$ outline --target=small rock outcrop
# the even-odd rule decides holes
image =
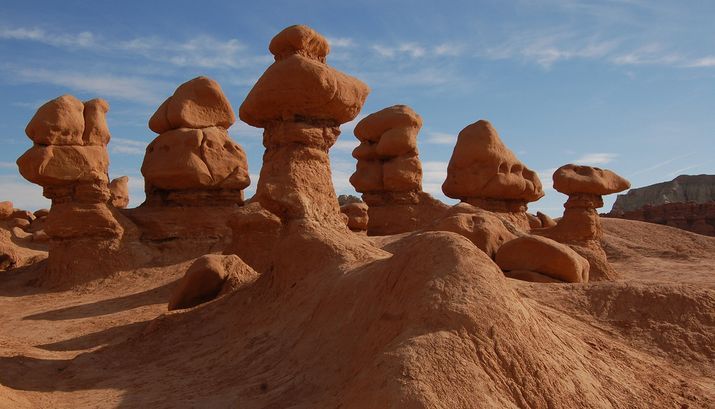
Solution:
[[[702,203],[689,202],[683,203],[669,203],[657,205],[646,205],[639,209],[631,211],[627,211],[614,214],[613,211],[605,216],[610,217],[614,217],[626,219],[642,221],[670,226],[708,236],[715,236],[715,201]]]
[[[611,171],[594,167],[568,164],[557,169],[553,175],[554,189],[570,197],[564,205],[565,209],[563,216],[553,228],[532,229],[532,233],[544,236],[569,245],[591,263],[591,280],[615,279],[616,273],[608,263],[601,242],[603,234],[597,209],[603,206],[602,196],[622,191],[630,188],[630,182]]]
[[[110,193],[110,204],[117,208],[127,208],[129,201],[129,196],[128,183],[129,179],[126,175],[112,180],[109,185]]]
[[[518,160],[511,150],[504,145],[495,129],[488,121],[481,120],[466,127],[460,132],[449,163],[447,176],[442,186],[442,190],[446,196],[457,199],[483,209],[502,214],[524,229],[528,229],[530,225],[526,215],[527,203],[538,200],[544,195],[538,175]]]
[[[347,225],[350,230],[354,232],[367,232],[369,223],[368,205],[363,202],[352,202],[341,205],[340,210],[347,218]]]
[[[715,175],[710,175],[703,174],[699,175],[681,175],[668,182],[664,182],[638,188],[630,189],[626,194],[618,195],[611,211],[609,215],[618,216],[622,213],[633,211],[640,209],[647,205],[656,206],[671,203],[684,203],[688,202],[699,203],[715,202]]]
[[[349,178],[356,191],[362,192],[362,198],[368,206],[369,220],[368,235],[382,235],[402,233],[423,228],[446,211],[447,206],[422,191],[422,167],[418,156],[417,136],[422,125],[422,118],[407,105],[395,105],[371,114],[362,119],[356,126],[354,132],[361,144],[353,150],[352,156],[357,159],[356,172]]]
[[[544,282],[540,276],[544,275],[552,279],[573,283],[583,283],[588,282],[590,265],[586,259],[567,246],[545,237],[533,236],[523,236],[502,244],[495,256],[496,264],[506,272],[516,272],[508,276],[528,281]],[[527,271],[537,273],[539,275],[532,275],[525,273]]]
[[[253,282],[258,278],[258,274],[252,268],[247,265],[236,255],[207,255],[199,258],[189,267],[172,292],[168,304],[168,311],[189,308],[210,301],[220,296],[236,290]]]

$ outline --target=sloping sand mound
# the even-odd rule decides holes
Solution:
[[[21,305],[47,297],[65,301],[68,294],[25,294],[10,300],[3,294],[1,312],[24,317],[13,336],[37,347],[21,349],[4,347],[0,364],[0,382],[27,399],[57,407],[239,407],[243,408],[314,407],[414,407],[418,408],[495,407],[664,407],[710,407],[713,403],[712,361],[713,291],[659,284],[649,288],[621,283],[539,285],[508,280],[486,255],[462,237],[449,233],[415,233],[386,244],[382,251],[355,237],[349,242],[320,227],[293,230],[280,241],[281,252],[276,266],[292,261],[296,268],[263,275],[253,286],[193,309],[168,314],[142,324],[163,310],[166,294],[159,284],[172,279],[163,271],[134,273],[145,289],[152,280],[158,290],[67,308],[44,305],[45,313],[24,312]],[[36,319],[48,320],[41,325],[69,320],[94,323],[93,334],[73,328],[74,335],[52,343],[32,341]]]

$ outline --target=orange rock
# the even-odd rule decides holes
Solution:
[[[105,146],[109,143],[111,136],[106,121],[106,114],[109,110],[109,105],[105,100],[97,98],[84,103],[84,129],[82,139],[84,145],[100,145]]]
[[[126,208],[129,202],[129,198],[128,183],[129,178],[126,176],[122,176],[114,179],[109,183],[109,188],[111,196],[110,198],[110,202],[114,207],[119,208]]]
[[[0,220],[4,220],[5,219],[10,218],[13,213],[13,203],[9,201],[3,201],[1,202],[0,203]]]
[[[239,115],[242,120],[250,125],[265,128],[271,121],[289,121],[298,122],[303,118],[309,118],[314,121],[323,121],[327,124],[336,125],[351,121],[357,116],[369,92],[368,86],[355,78],[340,72],[319,61],[296,54],[275,61],[259,79],[249,93],[239,109]]]
[[[383,175],[383,182],[385,190],[392,192],[415,191],[421,191],[422,169],[419,159],[415,156],[407,156],[409,157],[400,156],[384,162],[382,167]]]
[[[244,189],[250,184],[246,156],[242,148],[230,139],[226,130],[217,126],[201,129],[193,129],[181,128],[163,133],[155,138],[148,146],[141,170],[148,186],[168,190],[178,190],[208,188]]]
[[[269,45],[269,51],[275,56],[275,60],[277,61],[296,54],[325,63],[330,49],[329,45],[326,39],[309,27],[304,25],[295,25],[286,28],[276,35],[271,41]]]
[[[564,281],[556,279],[546,275],[532,271],[524,270],[513,270],[511,271],[505,271],[504,274],[506,277],[523,281],[526,281],[538,283],[564,283]]]
[[[41,209],[39,209],[33,213],[35,217],[39,219],[39,218],[46,217],[49,213],[49,209],[45,208]]]
[[[559,280],[575,283],[589,282],[589,262],[567,246],[544,237],[536,236],[523,236],[507,242],[500,247],[496,254],[495,260],[498,266],[506,271],[521,270],[526,270],[540,273]]]
[[[580,193],[592,194],[601,196],[620,192],[630,188],[629,182],[612,171],[595,167],[567,164],[557,169],[553,175],[554,189],[562,193],[569,195]]]
[[[394,105],[371,114],[362,119],[355,127],[354,132],[356,137],[362,142],[379,142],[388,131],[396,130],[417,131],[422,127],[422,119],[413,109],[405,105]]]
[[[367,231],[369,218],[368,217],[368,206],[362,202],[357,203],[351,203],[345,204],[340,207],[341,212],[347,216],[347,225],[350,230],[358,232]]]
[[[21,175],[31,182],[44,186],[58,186],[71,184],[79,182],[108,182],[107,174],[109,163],[109,157],[105,146],[83,146],[51,145],[47,146],[35,145],[19,158],[17,162]]]
[[[172,292],[168,305],[168,311],[193,307],[216,298],[220,293],[238,289],[255,281],[259,277],[257,273],[236,255],[207,255],[197,259],[188,269]]]
[[[45,231],[50,238],[57,239],[69,239],[90,237],[105,238],[113,238],[120,237],[123,232],[123,228],[117,221],[105,203],[83,204],[70,202],[66,203],[53,204],[52,208],[46,222]],[[52,248],[50,255],[52,258]]]
[[[84,118],[83,114],[84,106],[82,102],[76,98],[70,95],[63,95],[42,105],[37,111],[25,129],[26,134],[33,142],[43,145],[82,145],[84,140],[82,138],[85,126]]]
[[[552,227],[556,225],[557,223],[549,216],[539,211],[538,213],[537,211],[537,216],[541,223],[541,227]]]
[[[157,133],[163,133],[173,129],[184,128],[191,128],[195,129],[211,127],[219,127],[227,129],[235,122],[235,115],[231,105],[217,82],[207,77],[201,76],[180,85],[170,97],[162,104],[149,121],[149,128]]]
[[[501,200],[515,200],[525,202],[536,201],[544,195],[541,183],[536,173],[524,166],[508,148],[503,144],[497,132],[488,121],[481,120],[466,127],[459,133],[456,145],[449,163],[447,177],[442,187],[443,192],[449,197],[466,201],[472,198],[494,199]]]

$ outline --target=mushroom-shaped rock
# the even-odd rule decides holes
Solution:
[[[554,189],[567,195],[571,195],[580,193],[597,195],[601,196],[620,192],[630,188],[630,183],[626,180],[612,171],[595,167],[567,164],[557,169],[553,175],[553,183]]]
[[[85,129],[85,122],[83,114],[84,108],[84,104],[72,95],[63,95],[46,103],[39,108],[28,124],[25,130],[28,137],[34,142],[41,145],[82,145],[83,141],[82,137]]]
[[[114,179],[109,183],[110,195],[111,193],[110,202],[114,207],[119,208],[126,208],[129,202],[129,197],[128,184],[129,178],[126,176],[122,176]]]
[[[178,128],[192,128],[197,129],[215,126],[227,129],[236,121],[232,106],[224,94],[219,84],[211,78],[200,76],[182,84],[175,91],[158,109],[149,121],[149,128],[159,134]]]
[[[563,217],[553,226],[544,225],[543,229],[534,229],[532,233],[544,236],[569,245],[580,254],[589,260],[591,267],[590,277],[592,281],[615,279],[617,274],[608,262],[600,241],[603,235],[599,216],[596,209],[603,206],[602,195],[614,193],[630,188],[630,183],[612,171],[593,167],[568,164],[557,169],[553,174],[554,188],[558,191],[570,196],[564,205],[565,209]]]
[[[589,276],[589,262],[569,247],[547,238],[538,236],[523,236],[502,244],[496,254],[495,260],[498,266],[506,271],[523,270],[537,272],[562,281],[574,283],[588,282]]]
[[[199,258],[191,265],[172,292],[168,305],[168,310],[188,308],[201,304],[214,299],[221,294],[225,294],[254,282],[259,277],[256,272],[236,255],[207,255]]]
[[[26,179],[43,187],[52,186],[63,186],[81,182],[91,183],[96,181],[108,183],[107,173],[109,164],[108,152],[104,146],[85,146],[51,145],[47,146],[35,145],[21,156],[17,161],[20,173]]]
[[[436,200],[422,190],[422,166],[418,157],[417,136],[422,125],[422,119],[416,112],[406,105],[394,105],[371,114],[359,121],[354,130],[355,136],[362,142],[352,152],[357,161],[355,173],[350,177],[350,181],[357,191],[363,193],[363,198],[369,207],[370,223],[368,234],[373,235],[395,234],[427,227],[446,210],[447,206]]]
[[[270,123],[276,121],[288,121],[297,122],[303,119],[314,121],[322,121],[333,126],[348,122],[357,116],[369,92],[369,88],[362,81],[336,70],[325,63],[325,57],[329,50],[326,40],[313,30],[305,26],[292,26],[281,32],[272,40],[270,50],[277,59],[259,79],[249,93],[239,109],[239,115],[242,120],[250,125],[264,128]]]
[[[361,232],[367,231],[369,218],[368,215],[368,205],[362,202],[354,202],[345,204],[340,207],[341,212],[347,216],[347,225],[350,231]]]
[[[513,200],[526,203],[537,200],[544,195],[541,183],[536,173],[524,166],[508,148],[504,145],[495,129],[488,121],[481,120],[466,127],[459,133],[456,145],[449,163],[447,176],[442,188],[443,192],[449,197],[466,201],[473,198],[480,199]]]

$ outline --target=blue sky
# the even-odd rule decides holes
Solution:
[[[560,216],[565,197],[551,189],[551,172],[562,164],[573,162],[609,168],[630,179],[635,187],[672,179],[679,174],[715,174],[715,1],[680,2],[627,0],[553,0],[422,2],[355,1],[347,2],[287,1],[257,2],[177,1],[61,1],[3,2],[0,12],[0,200],[12,200],[18,207],[32,209],[49,206],[39,188],[21,179],[14,162],[31,144],[23,130],[39,104],[68,92],[84,100],[100,96],[109,101],[111,176],[129,175],[132,207],[143,201],[143,184],[140,171],[145,146],[155,137],[146,123],[160,103],[181,83],[202,74],[218,80],[237,111],[248,90],[273,59],[267,49],[271,37],[290,24],[308,24],[328,38],[332,48],[328,63],[365,81],[372,89],[361,116],[397,103],[410,105],[423,116],[424,126],[418,138],[425,175],[425,190],[446,201],[440,190],[457,133],[467,125],[480,119],[490,119],[505,142],[527,166],[539,172],[548,194],[529,208]],[[343,125],[343,133],[331,153],[337,193],[355,193],[347,181],[356,164],[349,154],[358,141],[352,134],[354,123]],[[261,131],[239,122],[231,128],[231,136],[246,149],[253,181],[248,196],[253,192],[262,161]],[[607,197],[605,210],[609,209],[616,196]]]

